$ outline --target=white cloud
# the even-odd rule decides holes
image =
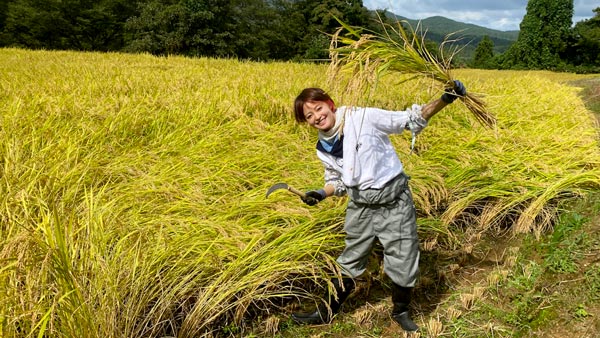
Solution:
[[[527,0],[480,0],[476,1],[468,0],[404,0],[400,1],[382,0],[363,0],[364,6],[370,9],[385,9],[396,14],[412,19],[424,19],[433,16],[442,16],[456,21],[475,24],[481,26],[499,30],[518,30],[521,21],[526,13]],[[593,9],[600,6],[596,0],[574,0],[575,14],[573,18],[574,23],[593,16]]]

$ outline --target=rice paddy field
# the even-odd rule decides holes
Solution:
[[[281,190],[265,199],[267,188],[280,181],[305,191],[323,186],[322,167],[315,154],[316,132],[293,121],[292,100],[305,86],[325,87],[327,64],[257,63],[228,60],[117,54],[36,51],[0,48],[0,337],[200,337],[243,336],[252,329],[275,336],[299,302],[311,303],[336,272],[335,259],[343,246],[344,198],[332,198],[310,208],[294,195]],[[586,77],[548,72],[455,70],[453,74],[473,93],[480,94],[498,121],[493,130],[478,123],[458,101],[438,114],[418,138],[415,153],[410,154],[410,133],[394,136],[393,141],[409,175],[419,217],[419,231],[424,250],[458,250],[475,245],[483,233],[511,235],[525,233],[539,237],[551,230],[567,204],[600,188],[600,152],[596,120],[578,95],[580,89],[565,83]],[[405,82],[388,76],[364,104],[398,110],[439,97],[442,89],[425,80]]]

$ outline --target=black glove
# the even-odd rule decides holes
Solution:
[[[447,88],[445,89],[445,93],[441,96],[441,100],[448,104],[452,103],[453,102],[459,97],[464,97],[467,93],[466,88],[463,83],[458,80],[454,80],[454,87],[452,88]]]
[[[324,199],[325,199],[326,195],[324,189],[319,189],[321,190],[316,190],[308,191],[304,194],[307,195],[303,198],[301,198],[304,203],[310,206],[313,206],[317,204]]]

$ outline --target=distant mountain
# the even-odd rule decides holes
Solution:
[[[487,28],[472,24],[459,22],[440,16],[431,17],[421,20],[416,20],[392,14],[392,18],[403,21],[407,21],[413,28],[425,34],[426,39],[441,43],[446,39],[453,40],[458,40],[452,42],[450,46],[462,49],[458,56],[468,61],[473,57],[475,49],[481,40],[486,34],[494,43],[494,52],[498,54],[503,53],[518,39],[519,31],[501,31]]]

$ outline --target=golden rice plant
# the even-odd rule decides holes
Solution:
[[[290,94],[298,85],[288,80],[281,83],[282,92],[273,92],[268,85],[273,80],[253,72],[257,64],[212,59],[158,58],[146,55],[90,54],[3,49],[0,65],[0,84],[3,93],[0,102],[0,337],[116,337],[209,336],[223,326],[240,327],[249,314],[272,310],[299,299],[312,299],[313,289],[336,272],[334,253],[342,247],[340,205],[333,201],[324,209],[307,209],[297,197],[280,194],[265,201],[264,194],[270,185],[282,179],[297,187],[306,187],[321,174],[301,140],[309,134],[296,126],[287,110]],[[284,79],[313,67],[280,64],[264,66]],[[229,71],[247,73],[246,77],[222,76]]]
[[[454,88],[454,79],[451,73],[451,64],[452,56],[444,57],[444,46],[450,39],[441,44],[439,58],[432,54],[426,47],[424,34],[419,34],[419,26],[415,29],[406,21],[397,21],[395,25],[385,23],[379,18],[380,24],[383,32],[379,33],[360,28],[353,27],[337,19],[342,26],[332,35],[330,51],[331,64],[328,70],[330,83],[335,84],[341,82],[346,86],[342,91],[354,101],[358,100],[357,95],[361,95],[375,89],[379,79],[385,75],[408,75],[407,81],[416,78],[425,78],[442,84],[444,88]],[[475,94],[469,91],[466,95],[460,98],[479,122],[488,127],[493,127],[496,123],[496,117],[487,110],[485,102]],[[404,29],[404,25],[408,27],[408,31]]]
[[[265,199],[266,189],[282,180],[302,190],[322,186],[322,165],[314,155],[315,131],[294,122],[291,111],[292,100],[303,87],[320,85],[327,65],[284,63],[257,63],[228,60],[93,53],[58,52],[0,49],[0,224],[0,337],[81,337],[210,337],[244,328],[253,319],[276,315],[284,320],[300,299],[312,305],[337,268],[335,258],[343,247],[342,225],[346,199],[328,199],[314,207],[304,206],[296,196],[281,191]],[[450,240],[449,226],[466,224],[482,231],[503,224],[518,225],[519,231],[540,231],[551,226],[547,216],[556,214],[562,202],[600,187],[597,132],[575,91],[544,72],[506,72],[455,70],[474,90],[489,93],[487,101],[498,114],[496,134],[473,126],[457,105],[448,107],[420,137],[419,156],[408,156],[410,140],[401,135],[392,139],[410,175],[422,240],[442,246]],[[396,92],[409,93],[409,84],[380,79],[375,99],[392,109],[401,108]]]

